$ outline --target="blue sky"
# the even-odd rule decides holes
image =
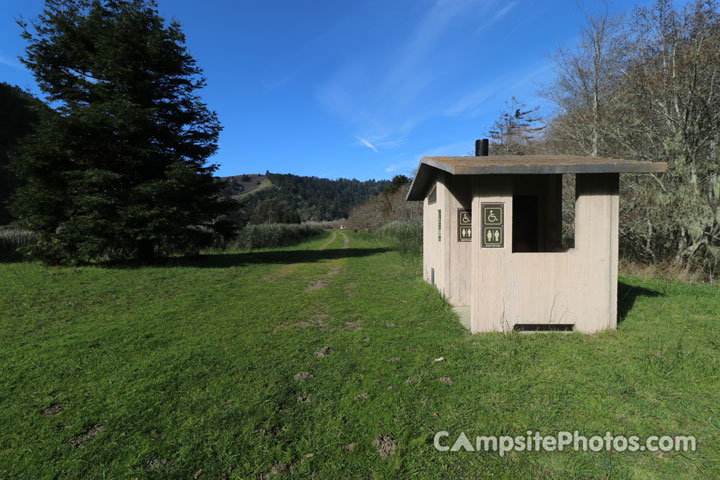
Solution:
[[[507,99],[513,95],[530,106],[551,107],[536,96],[539,84],[551,80],[553,72],[548,56],[560,45],[574,45],[584,16],[572,0],[369,0],[257,0],[159,0],[160,11],[167,19],[176,18],[183,26],[189,50],[204,70],[209,84],[202,94],[211,109],[216,111],[224,128],[219,141],[219,151],[210,161],[220,164],[219,175],[273,172],[336,178],[377,179],[412,173],[422,155],[466,155],[497,117]],[[25,45],[14,19],[20,15],[28,19],[36,17],[44,5],[42,0],[3,0],[0,4],[0,80],[40,93],[31,76],[16,58],[24,53]],[[610,6],[617,10],[630,9],[631,2],[617,1]],[[585,9],[594,10],[600,3],[586,0]]]

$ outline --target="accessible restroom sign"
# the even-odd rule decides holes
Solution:
[[[502,248],[504,245],[504,203],[481,203],[482,225],[482,248]]]
[[[458,240],[461,242],[472,242],[472,222],[471,211],[462,209],[458,211]]]

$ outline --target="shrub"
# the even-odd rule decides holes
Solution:
[[[385,240],[395,249],[412,253],[422,253],[423,228],[421,220],[399,220],[385,224],[376,231],[376,235]]]
[[[226,248],[254,249],[261,248],[268,248],[295,245],[302,241],[321,234],[324,230],[321,226],[302,224],[262,224],[260,225],[248,225],[239,232],[235,240],[224,246]]]
[[[0,259],[6,260],[9,259],[16,259],[21,257],[21,254],[17,251],[22,247],[28,247],[37,241],[37,236],[32,232],[12,226],[0,226]]]

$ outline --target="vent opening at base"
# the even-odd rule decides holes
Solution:
[[[516,324],[513,328],[514,331],[527,332],[544,332],[561,331],[566,332],[574,330],[574,324]]]

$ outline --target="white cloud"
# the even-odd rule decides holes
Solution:
[[[370,142],[364,138],[360,137],[357,137],[358,141],[363,145],[374,151],[375,153],[379,153],[378,149]]]
[[[517,81],[518,75],[482,77],[480,88],[472,92],[459,87],[470,69],[464,62],[462,52],[470,50],[470,45],[483,41],[476,35],[517,13],[519,2],[515,0],[437,0],[417,15],[407,17],[412,21],[406,35],[388,42],[382,51],[358,51],[336,66],[327,79],[320,82],[316,91],[316,98],[328,111],[348,124],[361,145],[384,154],[389,150],[408,143],[414,131],[421,125],[436,117],[476,116],[480,107],[507,91],[509,86]],[[406,168],[406,162],[391,160],[385,170],[390,173]],[[472,150],[472,141],[456,154],[463,155]]]

